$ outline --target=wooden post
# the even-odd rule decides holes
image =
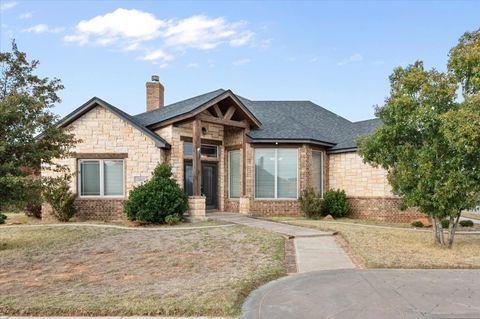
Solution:
[[[246,143],[247,145],[247,136],[248,128],[243,129],[242,144],[242,166],[241,170],[242,174],[242,196],[246,196],[246,180],[247,158],[246,154],[247,150]]]
[[[193,190],[193,196],[201,196],[201,163],[200,159],[201,137],[201,121],[197,118],[195,118],[192,124],[192,156]]]

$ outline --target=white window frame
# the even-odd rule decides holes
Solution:
[[[299,196],[299,155],[298,148],[277,148],[259,147],[255,149],[254,159],[253,163],[254,167],[253,171],[254,173],[253,184],[253,194],[255,200],[298,200]],[[256,153],[257,149],[275,149],[275,166],[274,170],[275,174],[274,183],[274,196],[276,197],[270,198],[264,198],[260,197],[260,198],[256,197]],[[297,197],[293,198],[278,197],[278,149],[295,150],[296,152],[297,161],[296,162],[297,164],[296,171],[297,169],[296,196]]]
[[[81,198],[125,198],[125,159],[119,159],[115,158],[113,159],[79,159],[77,165],[77,170],[78,174],[77,181],[78,196]],[[81,163],[86,161],[94,161],[99,162],[100,182],[100,195],[82,195],[81,188],[82,175],[81,167]],[[104,180],[104,161],[122,161],[122,179],[123,183],[122,188],[122,195],[104,195],[104,187],[105,189]]]
[[[324,188],[324,155],[323,151],[319,150],[312,150],[312,166],[313,164],[313,153],[319,153],[320,155],[321,174],[321,179],[320,183],[321,189],[320,194],[319,194],[321,198],[323,198]]]
[[[241,196],[241,184],[240,187],[240,193],[238,197],[232,197],[231,194],[231,186],[230,181],[231,177],[231,173],[230,168],[231,170],[231,165],[230,154],[233,152],[238,152],[241,160],[241,156],[240,149],[236,149],[238,150],[232,150],[228,151],[228,191],[228,198],[231,199],[239,199]],[[241,169],[239,166],[239,172],[241,175]]]

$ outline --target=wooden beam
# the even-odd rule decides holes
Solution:
[[[229,120],[221,119],[214,117],[201,114],[197,116],[201,121],[228,126],[243,128],[248,128],[248,124],[244,123],[244,122]]]
[[[242,138],[242,168],[241,172],[242,172],[241,180],[242,192],[242,196],[247,196],[246,187],[246,180],[247,158],[246,154],[247,150],[247,136],[248,128],[245,128],[242,133],[243,133]]]
[[[201,164],[200,159],[201,137],[201,121],[196,117],[192,125],[192,164],[193,186],[193,196],[201,196]]]
[[[235,110],[236,110],[234,106],[233,105],[229,107],[226,113],[223,117],[224,120],[230,120],[235,112]]]
[[[214,112],[216,117],[221,118],[223,118],[223,114],[218,105],[219,104],[214,104],[213,107]]]

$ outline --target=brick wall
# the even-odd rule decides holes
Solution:
[[[385,221],[388,222],[394,222],[409,223],[415,219],[424,217],[426,216],[413,207],[403,211],[400,208],[400,200],[398,197],[386,196],[384,197],[349,197],[348,200],[351,205],[350,217]]]

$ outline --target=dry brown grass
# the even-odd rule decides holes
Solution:
[[[457,234],[453,249],[440,248],[434,244],[431,232],[420,232],[403,229],[389,229],[378,227],[366,227],[359,224],[355,225],[338,224],[326,221],[301,219],[297,220],[289,219],[287,223],[327,230],[338,231],[343,238],[348,242],[354,253],[360,257],[367,268],[480,268],[480,235],[463,235]]]
[[[69,226],[53,228],[0,228],[0,314],[7,315],[195,315],[228,316],[238,315],[242,301],[252,289],[284,274],[283,239],[278,235],[260,230],[241,226],[192,230],[164,231],[143,231]]]

